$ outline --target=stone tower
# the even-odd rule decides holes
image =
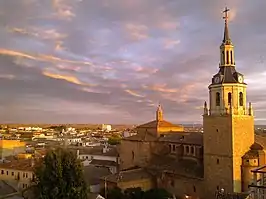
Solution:
[[[161,104],[159,104],[157,108],[156,115],[156,121],[163,121],[163,113]]]
[[[206,190],[208,194],[215,194],[217,189],[223,189],[227,192],[241,192],[241,158],[249,149],[254,142],[254,121],[251,103],[247,109],[246,94],[246,83],[244,83],[244,76],[236,70],[234,54],[234,46],[229,36],[228,21],[228,9],[226,8],[224,17],[225,21],[224,36],[220,49],[220,57],[219,72],[213,76],[211,84],[209,86],[209,109],[206,102],[204,105],[203,121],[204,135],[203,133],[204,144],[204,176],[206,184]]]

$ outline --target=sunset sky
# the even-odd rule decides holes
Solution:
[[[266,0],[221,0],[1,0],[0,6],[0,122],[31,123],[139,123],[154,120],[156,107],[159,101],[163,107],[165,119],[174,123],[202,123],[202,105],[208,98],[208,86],[213,75],[218,72],[219,56],[219,46],[222,40],[224,24],[221,13],[226,5],[231,9],[229,31],[235,47],[237,70],[245,75],[245,80],[248,85],[248,98],[253,104],[257,124],[266,123],[266,28],[265,24],[266,14]]]

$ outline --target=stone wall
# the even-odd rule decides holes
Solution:
[[[241,192],[242,190],[241,183],[242,185],[241,172],[242,156],[248,151],[250,146],[254,143],[254,124],[252,116],[242,115],[225,115],[223,116],[204,116],[203,124],[204,126],[204,166],[205,180],[207,192],[211,193],[218,188],[222,188],[229,192]]]
[[[196,199],[197,198],[204,198],[204,183],[203,179],[197,179],[187,178],[179,176],[172,176],[166,175],[163,180],[158,180],[161,181],[161,187],[166,189],[169,192],[175,195],[176,197],[185,198],[185,196],[191,196]]]
[[[139,166],[142,167],[146,165],[149,161],[151,157],[152,146],[155,144],[151,142],[131,141],[129,140],[123,140],[121,141],[120,150],[120,169],[126,169],[131,168],[135,166]]]

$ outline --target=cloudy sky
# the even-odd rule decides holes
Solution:
[[[221,12],[226,5],[231,9],[230,18],[230,34],[236,49],[236,62],[238,71],[245,74],[245,80],[248,84],[248,100],[253,102],[257,123],[266,123],[266,89],[265,85],[266,73],[266,28],[265,24],[266,14],[265,10],[266,0],[131,0],[1,0],[0,6],[0,122],[51,123],[140,123],[154,119],[154,113],[158,102],[162,104],[166,119],[175,123],[201,123],[202,104],[208,99],[208,86],[213,75],[218,71],[219,55],[219,46],[222,40],[224,23]]]

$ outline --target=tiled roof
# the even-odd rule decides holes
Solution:
[[[36,160],[30,159],[17,159],[19,160],[15,160],[5,163],[1,163],[0,165],[0,169],[9,169],[25,171],[34,171],[36,165],[40,164],[42,161],[42,159],[37,159],[39,160],[35,159]],[[32,164],[32,161],[34,161],[34,164]]]
[[[13,194],[11,193],[16,193],[17,191],[5,181],[1,180],[0,181],[0,196],[3,197],[6,195]]]
[[[246,159],[253,158],[258,158],[259,156],[259,151],[255,150],[248,150],[250,151],[246,152],[242,158]]]
[[[111,173],[108,168],[98,167],[96,167],[92,165],[90,165],[83,167],[84,169],[84,177],[87,183],[91,185],[98,184],[99,184],[100,178],[104,176],[110,175]]]
[[[104,154],[103,150],[104,146],[100,146],[86,147],[78,147],[72,146],[74,147],[69,147],[69,149],[75,151],[76,153],[78,149],[79,150],[79,154],[82,155],[97,155],[108,156],[112,156],[116,157],[118,156],[118,152],[116,147],[114,146],[108,146],[108,149]]]
[[[124,138],[124,140],[137,141],[143,141],[150,142],[158,140],[158,138],[155,134],[150,132],[147,130],[144,132],[139,132],[138,134],[128,137]]]
[[[117,182],[115,183],[122,182],[128,182],[143,179],[150,179],[152,178],[151,174],[144,169],[140,168],[139,169],[135,169],[124,171],[120,171],[119,173],[106,176],[102,178],[102,180],[106,179],[106,181],[113,182]]]
[[[176,133],[170,134],[166,134],[163,136],[159,138],[159,141],[167,142],[188,144],[203,145],[203,134],[199,132],[181,132],[183,133],[174,134]]]
[[[115,161],[105,160],[93,159],[90,163],[91,165],[104,166],[117,166],[117,163]]]
[[[160,121],[154,120],[152,121],[138,126],[135,128],[150,128],[165,127],[178,127],[182,128],[184,126],[178,125],[176,125],[164,120]]]
[[[255,137],[255,141],[256,143],[261,145],[265,150],[266,148],[266,136],[261,135],[257,135],[256,133]]]
[[[185,159],[178,160],[177,158],[166,156],[161,156],[157,155],[159,156],[154,156],[154,157],[151,161],[147,169],[156,170],[161,172],[165,172],[174,174],[185,177],[192,178],[203,178],[203,164],[199,164],[199,163],[193,160],[183,160]]]

